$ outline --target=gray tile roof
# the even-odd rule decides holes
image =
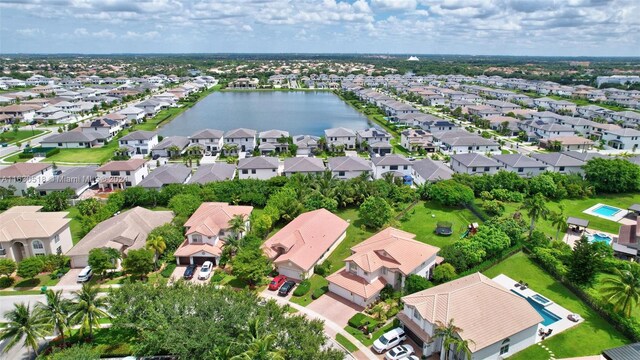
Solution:
[[[256,130],[243,128],[237,128],[239,129],[234,129],[227,131],[224,135],[225,138],[246,138],[255,137],[256,133]]]
[[[176,146],[182,150],[188,146],[189,142],[189,138],[182,136],[170,136],[165,138],[152,149],[155,150],[159,150],[168,149],[169,147]]]
[[[413,162],[413,170],[423,178],[427,181],[447,180],[452,178],[453,171],[443,163],[439,161],[435,161],[427,158]]]
[[[73,131],[69,131],[58,134],[51,135],[47,137],[42,140],[43,143],[56,143],[79,142],[92,142],[96,140],[96,136],[91,132]]]
[[[328,168],[332,171],[371,171],[372,169],[371,163],[367,160],[356,156],[344,156],[342,157],[335,157],[329,158],[328,163]]]
[[[494,155],[493,159],[500,163],[511,167],[520,168],[540,168],[546,165],[530,157],[520,154],[502,154],[500,155]]]
[[[140,131],[135,131],[124,136],[119,139],[119,140],[123,141],[138,140],[148,140],[156,136],[156,133],[152,131],[146,131],[138,130]]]
[[[627,345],[611,349],[604,350],[602,355],[603,355],[605,359],[610,360],[635,360],[640,359],[640,343],[635,343],[633,344]]]
[[[284,160],[284,172],[321,172],[326,170],[323,162],[321,158],[303,157],[297,157],[295,158],[288,158]]]
[[[287,131],[273,129],[271,130],[263,131],[259,133],[259,138],[265,138],[269,139],[273,138],[278,139],[283,136],[285,137],[289,137],[289,132]]]
[[[205,184],[205,183],[228,180],[233,178],[236,170],[236,166],[232,164],[222,163],[214,163],[212,164],[204,164],[199,167],[196,172],[189,181],[190,184],[195,183]]]
[[[353,130],[342,127],[337,128],[326,129],[324,134],[328,137],[342,137],[355,136],[355,132]]]
[[[63,190],[69,188],[76,190],[81,188],[90,183],[95,183],[97,166],[85,166],[83,167],[74,167],[66,170],[59,175],[55,176],[43,184],[37,187],[37,190]]]
[[[372,163],[376,166],[403,165],[411,165],[411,162],[403,156],[394,154],[384,156],[380,157],[374,157],[371,159]]]
[[[191,173],[191,169],[188,167],[181,164],[171,164],[169,165],[164,165],[157,168],[140,182],[139,186],[146,188],[160,188],[165,185],[172,184],[182,184],[187,180]]]
[[[279,159],[275,157],[267,157],[261,156],[259,157],[244,158],[239,160],[237,168],[240,170],[243,169],[277,169],[279,165]]]
[[[563,151],[562,154],[572,157],[579,160],[587,162],[588,161],[594,158],[598,158],[611,159],[611,157],[609,157],[600,153],[590,152],[567,151]]]
[[[222,138],[224,133],[220,130],[210,129],[204,129],[198,131],[192,135],[191,135],[190,139],[210,139],[212,138],[217,139]]]
[[[476,153],[466,153],[464,154],[455,154],[451,156],[451,159],[459,162],[467,167],[482,167],[493,166],[500,167],[500,164],[496,161],[484,155]]]
[[[559,166],[584,166],[585,162],[569,156],[559,153],[531,153],[530,156],[548,165],[556,167]]]

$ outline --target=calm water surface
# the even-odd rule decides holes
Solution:
[[[199,130],[207,128],[217,129],[225,131],[241,127],[253,129],[260,131],[274,129],[289,131],[290,135],[323,135],[325,129],[336,127],[344,127],[356,130],[368,128],[372,126],[368,119],[344,102],[334,94],[329,92],[291,92],[266,91],[262,92],[215,92],[205,98],[160,129],[160,135],[179,135],[188,136]]]

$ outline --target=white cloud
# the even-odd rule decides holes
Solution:
[[[35,37],[43,33],[42,32],[39,28],[24,28],[22,29],[17,29],[16,32],[18,34],[27,37]]]
[[[372,5],[379,8],[383,9],[396,10],[412,10],[416,8],[417,4],[417,0],[371,0]]]
[[[249,32],[252,32],[253,30],[253,29],[250,25],[246,24],[242,26],[242,30]]]

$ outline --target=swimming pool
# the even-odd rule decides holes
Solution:
[[[587,236],[587,239],[591,242],[603,242],[607,244],[611,244],[612,240],[613,239],[609,236],[605,234],[595,233],[596,234],[591,234]]]
[[[591,210],[595,213],[604,217],[612,217],[621,211],[623,210],[621,209],[607,205],[603,205]]]
[[[552,301],[538,294],[536,294],[530,297],[531,299],[532,300],[545,307],[553,303]]]
[[[534,309],[542,316],[543,320],[541,323],[544,326],[548,326],[560,320],[562,318],[549,311],[542,305],[535,300],[530,298],[526,298],[520,294],[513,290],[510,291],[514,293],[521,297],[525,298]],[[551,301],[539,295],[534,295],[546,300]]]

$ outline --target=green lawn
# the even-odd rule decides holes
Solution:
[[[43,162],[74,163],[82,163],[101,164],[110,160],[113,156],[118,147],[118,143],[117,139],[114,139],[106,145],[101,147],[87,148],[61,149],[59,153],[51,156],[43,160]],[[121,132],[122,135],[125,132]]]
[[[349,209],[339,210],[336,214],[350,223],[347,229],[346,238],[342,241],[325,261],[331,264],[329,272],[331,273],[335,272],[344,267],[344,259],[351,254],[350,248],[358,244],[374,234],[376,232],[369,229],[361,228],[362,224],[358,217],[358,210],[353,208]]]
[[[372,346],[374,341],[380,337],[384,333],[394,328],[393,322],[391,322],[376,331],[371,334],[371,338],[369,338],[363,334],[363,332],[359,330],[348,325],[345,328],[346,331],[353,336],[358,340],[364,345],[368,347]]]
[[[311,283],[311,287],[309,292],[303,296],[298,297],[294,295],[292,296],[290,301],[297,304],[302,306],[306,306],[310,304],[313,300],[311,296],[316,289],[324,287],[328,287],[328,281],[324,278],[315,274],[309,279]]]
[[[635,203],[640,203],[640,194],[621,194],[599,195],[590,198],[582,199],[569,199],[558,202],[547,201],[547,205],[550,210],[557,211],[559,204],[563,204],[565,208],[565,215],[589,220],[589,228],[606,232],[617,234],[620,226],[617,222],[593,216],[583,213],[583,211],[599,203],[601,203],[624,209]],[[536,227],[547,234],[555,237],[556,231],[548,220],[539,220]],[[522,204],[510,203],[505,203],[506,214],[511,214],[520,208]],[[525,211],[520,211],[527,222],[529,220]],[[478,199],[478,206],[482,202]]]
[[[428,202],[420,201],[414,208],[408,211],[408,221],[401,222],[400,229],[416,234],[416,240],[440,247],[450,244],[459,239],[461,235],[465,232],[469,223],[474,222],[481,222],[476,216],[467,209],[445,207],[430,201]],[[445,221],[452,223],[453,234],[450,236],[440,236],[435,234],[435,230],[438,222]]]
[[[579,314],[584,318],[585,322],[550,338],[542,342],[547,347],[554,353],[557,358],[561,358],[601,354],[602,350],[624,345],[630,341],[627,339],[565,287],[531,261],[524,253],[520,252],[484,272],[486,276],[492,278],[500,274],[504,274],[517,281],[522,280],[528,283],[530,288],[569,310]],[[549,359],[549,354],[537,345],[534,345],[510,358],[517,360],[545,360]]]
[[[40,130],[19,130],[16,132],[10,130],[0,134],[0,143],[13,143],[17,141],[23,141],[24,139],[39,135],[44,133],[46,131]]]
[[[69,208],[65,211],[69,212],[68,218],[72,219],[71,220],[70,225],[70,230],[71,232],[73,245],[76,245],[81,239],[81,235],[82,231],[81,226],[79,219],[80,214],[77,208],[74,206]]]
[[[593,287],[586,291],[594,298],[600,298],[604,296],[599,292],[604,285],[603,280],[607,278],[616,278],[617,275],[605,273],[601,273],[597,275],[596,280]],[[632,317],[640,320],[640,306],[635,306],[632,310]]]
[[[59,279],[51,279],[50,274],[41,274],[32,279],[24,279],[14,284],[14,288],[18,288],[26,290],[33,290],[34,288],[38,288],[42,286],[55,286],[59,281]]]
[[[346,337],[341,334],[336,334],[336,341],[345,348],[345,349],[351,353],[358,351],[358,350],[357,346],[350,342]]]

